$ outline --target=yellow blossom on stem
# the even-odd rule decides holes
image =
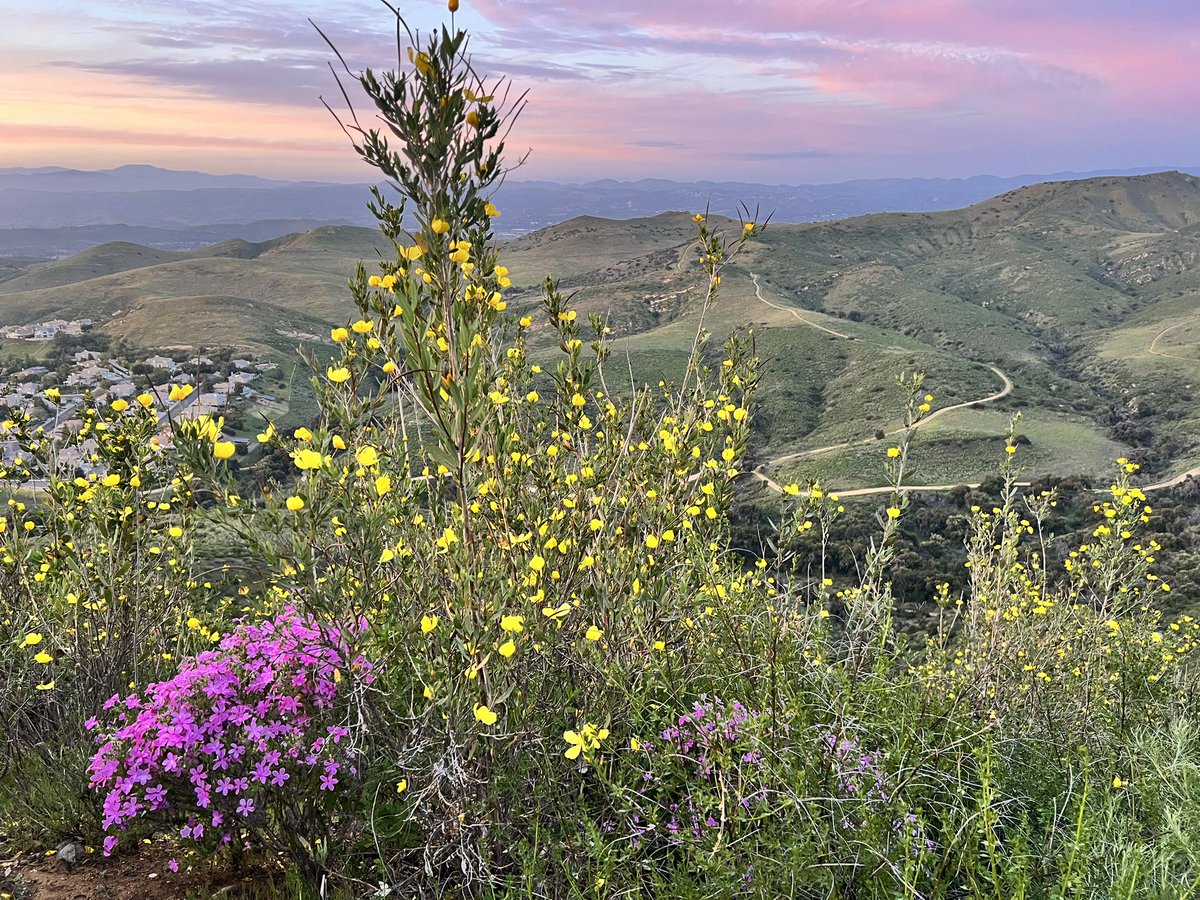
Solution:
[[[323,463],[323,457],[318,451],[305,448],[295,452],[292,457],[297,467],[302,470],[314,470],[320,468]]]

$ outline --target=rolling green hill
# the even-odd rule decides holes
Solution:
[[[939,408],[966,403],[919,432],[917,483],[977,480],[993,468],[1009,414],[1022,409],[1023,455],[1033,474],[1099,473],[1121,452],[1138,457],[1156,474],[1169,475],[1200,459],[1200,178],[1171,173],[1034,185],[961,210],[926,214],[881,214],[834,222],[770,226],[726,272],[721,299],[702,324],[716,342],[734,328],[752,327],[765,365],[757,426],[762,470],[775,478],[819,477],[843,487],[879,483],[879,455],[894,438],[873,439],[898,427],[901,395],[894,382],[898,372],[922,369]],[[358,261],[376,259],[388,249],[375,231],[349,227],[325,227],[267,242],[228,241],[197,251],[177,254],[116,242],[56,261],[7,260],[0,272],[0,325],[88,316],[105,332],[145,346],[226,346],[273,359],[287,358],[296,344],[324,342],[328,326],[351,314],[345,283]],[[615,375],[640,382],[679,377],[698,327],[700,307],[690,212],[626,221],[582,217],[509,241],[502,252],[514,280],[510,307],[516,312],[535,304],[542,279],[553,274],[581,312],[601,312],[617,338]]]

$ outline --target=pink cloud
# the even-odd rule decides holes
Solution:
[[[1200,131],[1184,113],[1200,104],[1200,4],[1178,0],[1003,0],[607,0],[603,3],[533,0],[464,0],[461,21],[470,23],[480,64],[530,90],[530,108],[513,137],[513,149],[535,148],[526,177],[618,175],[804,181],[891,174],[965,174],[1192,162]],[[7,50],[0,71],[0,159],[27,164],[40,162],[28,154],[101,153],[118,163],[146,153],[160,162],[192,151],[198,162],[231,165],[261,155],[255,171],[280,167],[314,174],[358,165],[315,96],[338,97],[331,77],[320,67],[330,55],[289,0],[214,6],[201,0],[183,0],[131,26],[124,16],[103,17],[104,1],[60,40],[40,25]],[[376,0],[330,0],[321,20],[354,66],[390,59],[391,27]],[[445,0],[413,0],[412,11],[426,25],[443,17]]]

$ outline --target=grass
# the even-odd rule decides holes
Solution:
[[[909,484],[932,485],[982,481],[994,475],[1004,453],[1009,417],[1005,412],[986,409],[966,409],[953,411],[917,431],[911,446]],[[1018,447],[1018,459],[1027,478],[1076,475],[1099,477],[1111,469],[1112,461],[1129,451],[1103,435],[1085,420],[1038,411],[1023,416],[1018,432],[1029,440]],[[806,457],[782,468],[775,480],[802,481],[811,478],[839,488],[872,487],[884,484],[883,470],[886,448],[896,442],[892,439],[877,441],[818,456]]]

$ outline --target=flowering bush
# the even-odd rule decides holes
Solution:
[[[113,697],[103,705],[111,724],[103,728],[94,718],[88,725],[99,730],[100,748],[91,761],[91,784],[104,793],[105,854],[115,850],[120,832],[137,819],[163,813],[185,822],[179,837],[199,846],[226,845],[232,842],[286,849],[304,866],[313,865],[313,849],[331,811],[359,779],[360,754],[355,744],[350,709],[373,679],[372,663],[350,650],[354,630],[316,623],[287,608],[273,620],[242,624],[222,639],[218,648],[184,661],[176,677],[148,686],[144,693]]]
[[[688,710],[660,732],[657,739],[640,745],[644,764],[642,784],[633,795],[633,808],[628,814],[628,836],[633,849],[664,844],[675,848],[685,844],[713,851],[734,837],[757,816],[769,811],[773,783],[760,738],[752,727],[757,716],[738,701],[727,702],[720,697],[701,695]]]

